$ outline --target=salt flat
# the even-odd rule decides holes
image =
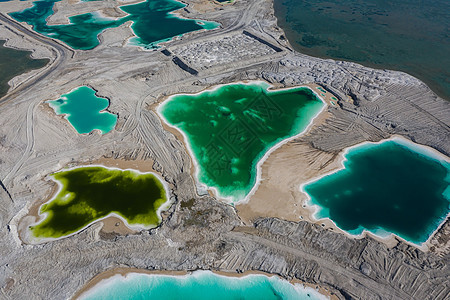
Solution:
[[[426,253],[402,242],[387,245],[370,237],[353,239],[308,221],[293,221],[282,212],[254,212],[243,220],[234,208],[196,188],[192,173],[193,165],[183,142],[163,126],[155,111],[157,105],[175,93],[197,93],[214,85],[249,80],[264,80],[279,88],[316,83],[338,98],[338,106],[329,106],[323,119],[305,135],[288,143],[273,153],[261,168],[270,184],[279,176],[290,179],[289,185],[300,183],[282,166],[300,164],[312,169],[304,176],[306,180],[328,171],[337,165],[338,155],[343,149],[365,141],[378,141],[396,134],[431,147],[448,156],[450,152],[450,104],[437,96],[423,83],[406,73],[371,69],[352,63],[314,58],[293,51],[275,22],[271,0],[237,0],[233,5],[220,5],[205,1],[193,1],[180,13],[186,17],[220,22],[221,26],[215,30],[189,33],[152,51],[126,46],[126,40],[132,36],[129,23],[101,32],[99,46],[89,51],[72,50],[60,42],[36,34],[25,25],[17,23],[5,14],[0,14],[0,38],[7,40],[7,46],[34,51],[33,57],[51,59],[50,65],[12,79],[10,92],[0,100],[0,179],[4,188],[0,189],[0,241],[0,278],[1,296],[7,298],[70,298],[92,278],[102,272],[120,267],[171,271],[208,269],[238,272],[257,270],[299,280],[326,288],[341,300],[346,296],[367,299],[443,299],[450,291],[447,281],[450,274],[448,263],[450,225],[448,220],[435,235]],[[162,226],[150,231],[143,231],[125,236],[104,229],[101,221],[71,237],[39,245],[27,245],[17,237],[24,220],[37,203],[47,201],[52,195],[54,184],[45,176],[61,169],[95,162],[102,159],[105,166],[114,166],[116,161],[145,166],[152,163],[153,171],[161,175],[169,186],[174,204],[164,216]],[[103,135],[96,132],[86,135],[78,135],[64,119],[57,117],[45,101],[55,99],[81,85],[91,87],[110,100],[109,111],[119,116],[115,130]],[[234,42],[256,46],[241,55],[226,51]],[[28,2],[0,2],[0,11],[8,12],[27,6]],[[61,20],[77,11],[68,4],[55,14],[54,20]],[[297,193],[285,196],[289,203],[302,206]],[[107,9],[114,9],[113,1],[102,1]],[[257,203],[260,196],[257,191],[249,201]],[[212,43],[218,50],[208,53]],[[64,0],[59,5],[75,2]]]

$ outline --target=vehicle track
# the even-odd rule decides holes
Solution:
[[[42,71],[20,84],[15,88],[7,93],[4,97],[0,98],[0,105],[1,105],[17,97],[22,92],[32,86],[37,82],[45,78],[54,71],[69,58],[74,58],[75,51],[57,41],[39,34],[25,27],[21,24],[2,13],[0,13],[0,23],[6,26],[8,26],[19,32],[44,44],[52,49],[56,56],[54,60],[49,63]]]
[[[56,56],[54,60],[50,62],[48,66],[34,76],[23,82],[0,99],[0,106],[14,99],[23,92],[38,82],[42,80],[61,66],[69,57],[73,57],[74,51],[54,40],[43,36],[33,31],[28,29],[19,23],[11,19],[4,14],[0,13],[0,21],[3,25],[8,26],[19,32],[44,44],[52,49]],[[3,184],[7,186],[11,179],[23,165],[32,153],[34,143],[33,124],[34,112],[39,102],[40,101],[33,101],[28,107],[26,117],[26,130],[27,146],[20,159],[15,164],[9,173],[5,177],[3,180]]]

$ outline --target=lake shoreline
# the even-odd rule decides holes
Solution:
[[[97,275],[88,282],[70,298],[73,300],[77,300],[85,293],[89,291],[100,287],[102,282],[111,278],[117,275],[126,276],[126,275],[135,273],[140,274],[145,274],[157,276],[157,275],[174,276],[173,277],[190,275],[194,272],[203,271],[205,270],[174,271],[166,270],[151,270],[139,269],[124,267],[118,267],[103,272]],[[322,295],[327,297],[331,300],[335,300],[339,299],[329,290],[314,284],[310,284],[297,280],[293,279],[287,281],[293,284],[299,284],[314,289]],[[277,276],[260,271],[248,271],[241,273],[235,273],[216,270],[210,270],[214,274],[229,277],[235,277],[239,278],[252,275]]]

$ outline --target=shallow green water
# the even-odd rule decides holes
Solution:
[[[274,0],[274,6],[279,25],[284,29],[287,37],[294,48],[300,52],[310,55],[325,58],[353,61],[372,67],[398,70],[406,72],[424,81],[435,92],[450,101],[450,40],[449,36],[450,18],[450,1],[446,0],[421,1],[411,0],[386,1],[382,0],[369,0],[363,1],[351,0],[328,1],[324,0]]]
[[[172,12],[184,7],[185,5],[174,0],[149,0],[137,4],[120,6],[120,9],[129,14],[126,16],[117,20],[109,18],[105,18],[95,13],[90,13],[73,16],[69,18],[71,24],[61,25],[48,25],[46,19],[53,14],[53,7],[55,2],[59,2],[61,0],[42,0],[38,1],[34,1],[32,7],[19,12],[9,13],[13,18],[21,22],[25,22],[33,26],[34,30],[45,35],[62,41],[74,49],[89,50],[99,45],[98,34],[108,28],[117,27],[128,21],[133,21],[132,29],[137,37],[130,41],[133,45],[137,45],[148,48],[154,48],[158,42],[169,40],[176,36],[189,32],[204,29],[209,29],[216,28],[219,23],[198,20],[184,19],[175,16]]]
[[[86,86],[82,86],[68,93],[63,95],[57,100],[48,101],[49,105],[53,108],[58,115],[65,114],[67,119],[70,123],[80,134],[89,133],[97,128],[99,130],[104,134],[114,129],[117,122],[117,115],[104,111],[109,105],[108,99],[97,97],[94,90]]]
[[[41,238],[58,238],[78,231],[94,221],[104,217],[111,213],[115,213],[125,218],[130,225],[142,225],[146,227],[153,227],[159,224],[160,220],[157,211],[168,199],[162,182],[153,174],[142,174],[129,170],[108,169],[101,167],[81,167],[56,173],[52,177],[61,184],[62,188],[52,200],[40,207],[40,214],[47,214],[43,221],[30,228],[34,236]]]
[[[43,67],[50,61],[47,59],[31,59],[31,51],[23,51],[10,48],[4,46],[5,41],[0,40],[0,98],[6,94],[10,87],[8,84],[9,80],[10,80],[16,76],[27,72],[34,69],[38,69]]]
[[[310,123],[312,119],[324,106],[323,102],[319,99],[308,88],[301,88],[273,91],[266,91],[269,85],[264,83],[254,83],[252,84],[234,84],[226,85],[194,95],[176,95],[161,105],[159,112],[169,124],[176,127],[186,135],[194,156],[198,164],[198,180],[208,186],[216,188],[221,197],[230,197],[232,201],[238,201],[244,199],[256,183],[257,163],[271,147],[285,139],[296,135],[303,131]]]
[[[125,299],[134,300],[155,299],[176,300],[180,299],[215,300],[275,300],[279,299],[290,300],[309,300],[328,299],[311,288],[305,288],[299,285],[293,285],[286,281],[275,276],[269,277],[262,275],[251,275],[241,278],[222,276],[217,275],[211,272],[201,271],[197,271],[190,275],[182,276],[153,275],[134,273],[127,274],[126,277],[118,275],[101,282],[87,293],[83,295],[80,299],[85,300],[102,300]]]
[[[352,149],[346,154],[345,169],[339,171],[304,186],[304,190],[310,195],[312,204],[317,204],[320,208],[316,214],[316,218],[329,218],[335,222],[338,227],[352,234],[361,234],[364,229],[385,237],[389,233],[394,233],[408,241],[418,244],[425,242],[432,233],[445,218],[449,212],[450,196],[450,163],[443,160],[439,161],[421,152],[416,152],[419,148],[401,140],[389,140],[379,144],[366,144]]]

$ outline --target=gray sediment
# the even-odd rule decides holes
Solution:
[[[152,108],[170,94],[198,92],[212,85],[245,80],[265,80],[281,87],[315,82],[338,96],[338,106],[328,108],[330,116],[322,125],[313,128],[309,134],[289,143],[308,143],[314,148],[314,156],[337,154],[345,148],[364,141],[377,141],[396,134],[436,149],[446,155],[450,155],[450,103],[437,96],[422,82],[404,73],[366,68],[358,64],[314,58],[291,51],[286,41],[279,38],[284,34],[276,25],[271,0],[241,0],[217,9],[211,9],[201,14],[190,8],[184,12],[186,17],[219,21],[223,27],[219,30],[191,33],[164,45],[172,55],[168,56],[158,51],[142,51],[134,47],[123,47],[123,40],[131,35],[128,24],[101,33],[101,46],[87,52],[69,50],[50,39],[34,34],[1,14],[0,38],[8,32],[9,42],[23,49],[46,48],[53,57],[45,72],[38,72],[10,91],[0,102],[0,180],[15,201],[10,200],[6,192],[0,188],[0,241],[0,297],[7,299],[64,299],[72,296],[95,275],[116,267],[131,267],[152,270],[186,270],[207,269],[240,272],[258,270],[304,281],[330,288],[339,298],[372,299],[445,299],[450,292],[449,246],[450,226],[448,220],[432,239],[430,252],[423,252],[400,241],[393,249],[369,237],[354,239],[307,222],[290,222],[272,218],[257,219],[251,226],[245,226],[232,207],[213,198],[199,196],[191,173],[191,161],[181,141],[164,129]],[[23,219],[31,203],[46,200],[53,186],[44,176],[65,167],[93,161],[103,157],[143,163],[152,162],[155,171],[160,172],[171,188],[175,204],[164,217],[162,225],[154,230],[123,236],[103,230],[101,222],[94,224],[76,235],[50,243],[31,245],[18,239],[17,231],[25,224]],[[71,131],[70,126],[50,112],[42,101],[53,99],[75,87],[87,84],[94,87],[100,96],[111,99],[110,111],[120,116],[115,130],[103,136],[98,133],[80,136]],[[198,73],[195,77],[173,63],[173,54]],[[258,39],[246,35],[244,31],[253,33]],[[278,52],[268,45],[273,45],[282,50]]]

